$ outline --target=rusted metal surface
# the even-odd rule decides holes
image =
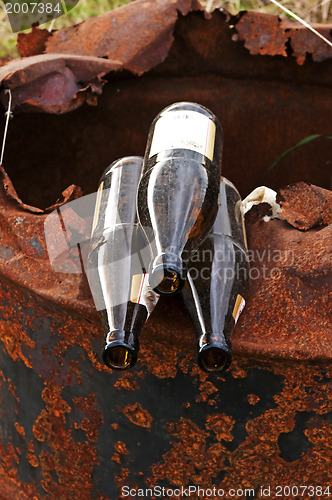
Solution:
[[[47,39],[51,36],[51,32],[46,29],[39,29],[35,26],[33,26],[31,32],[27,33],[18,33],[17,40],[17,46],[19,53],[21,57],[26,57],[41,54],[44,52],[46,44]]]
[[[277,201],[280,205],[282,209],[280,216],[294,227],[301,230],[307,230],[314,227],[328,225],[332,224],[332,192],[307,183],[302,182],[280,190]]]
[[[225,142],[223,174],[234,182],[244,196],[259,183],[267,168],[278,155],[310,133],[326,133],[330,124],[331,60],[298,66],[294,57],[254,56],[238,42],[232,41],[233,31],[225,14],[217,10],[209,19],[202,12],[189,12],[192,2],[168,2],[169,14],[164,9],[165,30],[156,30],[153,39],[144,34],[144,17],[156,12],[149,2],[134,2],[142,9],[140,47],[129,44],[125,68],[138,73],[164,60],[140,78],[116,72],[120,66],[100,57],[112,53],[111,39],[102,44],[111,15],[124,22],[124,12],[136,12],[124,8],[90,24],[91,37],[82,47],[96,50],[92,33],[100,23],[104,30],[98,34],[101,50],[81,57],[45,54],[3,67],[4,86],[19,90],[24,83],[26,95],[18,93],[16,103],[33,103],[33,110],[45,110],[46,114],[22,113],[17,105],[9,129],[0,186],[0,497],[5,499],[90,498],[118,500],[123,484],[136,488],[160,484],[171,488],[193,484],[203,487],[256,488],[258,498],[261,485],[328,485],[327,447],[329,438],[331,330],[327,298],[331,233],[330,192],[317,186],[329,187],[330,141],[312,143],[293,153],[264,178],[268,186],[279,188],[282,220],[263,221],[264,206],[247,216],[247,232],[253,272],[249,299],[232,336],[234,362],[229,371],[218,377],[201,372],[195,363],[195,338],[179,298],[161,300],[142,332],[139,362],[130,373],[112,373],[99,361],[103,334],[84,275],[58,273],[49,265],[43,226],[50,211],[95,190],[101,173],[112,160],[128,154],[142,154],[152,117],[169,103],[182,99],[202,102],[216,113],[224,128]],[[75,88],[83,78],[86,85],[107,74],[108,81],[96,107],[83,106],[61,116],[54,116],[76,106]],[[74,75],[75,84],[70,93],[47,91],[54,67]],[[125,45],[125,36],[113,47],[119,54]],[[78,231],[82,222],[67,214]],[[61,31],[48,40],[60,43]],[[86,28],[80,24],[75,45]],[[46,90],[39,101],[37,88]],[[164,16],[158,13],[155,28]],[[177,8],[185,14],[177,19]]]
[[[253,312],[239,326],[233,339],[234,345],[242,353],[254,351],[256,355],[302,359],[330,359],[332,355],[331,321],[328,302],[331,274],[331,243],[332,239],[331,200],[331,192],[317,187],[300,183],[281,190],[278,198],[283,200],[280,216],[282,220],[273,220],[267,223],[260,218],[250,224],[248,234],[248,242],[252,258],[251,265],[252,269],[251,294],[247,310]],[[311,229],[306,233],[298,229]]]
[[[77,56],[57,54],[51,55],[38,55],[23,59],[14,60],[0,68],[0,81],[4,87],[12,91],[13,109],[21,108],[32,111],[42,111],[50,113],[66,112],[74,109],[86,102],[93,105],[96,103],[96,95],[100,94],[103,83],[101,77],[110,71],[118,70],[121,66],[119,62],[88,56]],[[6,101],[2,95],[2,100],[5,106]]]
[[[191,13],[205,20],[204,32],[208,28],[212,32],[214,21],[218,19],[222,20],[224,34],[222,38],[219,25],[218,35],[212,43],[212,36],[200,32],[196,38],[192,36],[190,40],[195,47],[198,56],[203,56],[213,62],[210,69],[215,73],[220,71],[218,59],[214,60],[212,47],[227,38],[227,45],[231,39],[239,49],[242,41],[251,54],[259,54],[272,56],[281,55],[286,57],[295,56],[298,63],[303,65],[309,53],[314,61],[321,62],[332,58],[332,49],[316,36],[298,23],[261,13],[247,12],[232,17],[222,11],[215,11],[212,16],[200,11],[201,7],[196,0],[163,0],[158,2],[143,0],[138,0],[115,10],[66,29],[50,33],[46,30],[33,29],[30,34],[20,34],[18,45],[22,56],[31,56],[45,52],[54,56],[12,62],[0,72],[0,80],[6,88],[16,89],[13,101],[14,109],[23,104],[28,109],[57,113],[66,112],[82,104],[86,101],[94,105],[96,97],[100,93],[104,83],[101,78],[107,74],[120,68],[126,69],[137,75],[141,75],[162,63],[166,58],[174,43],[174,31],[179,15],[185,16]],[[320,26],[319,29],[324,36],[331,38],[329,26]],[[89,58],[79,61],[81,75],[77,75],[77,59],[74,55]],[[29,86],[25,86],[25,78],[27,74],[33,75],[33,80],[28,76]],[[53,101],[56,90],[58,98],[56,105]],[[16,79],[8,77],[15,70]],[[234,64],[241,66],[242,60]],[[226,70],[223,62],[222,73]],[[321,75],[321,83],[325,80]],[[89,97],[83,98],[87,92]]]
[[[243,41],[246,48],[253,54],[269,55],[271,56],[280,55],[284,56],[293,55],[299,64],[303,64],[309,53],[315,62],[320,62],[332,57],[332,48],[322,40],[299,23],[286,19],[281,19],[276,16],[254,12],[245,12],[240,18],[235,27],[238,34],[234,39]],[[331,27],[327,25],[314,25],[315,29],[332,42]]]
[[[47,42],[46,47],[46,53],[64,53],[84,55],[93,55],[97,57],[120,60],[124,68],[135,74],[142,74],[160,63],[165,59],[174,40],[173,33],[175,24],[179,14],[186,15],[189,11],[202,9],[197,0],[162,0],[157,2],[144,0],[138,0],[115,10],[59,32],[54,32]]]

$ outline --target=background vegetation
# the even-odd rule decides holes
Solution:
[[[58,29],[72,25],[94,16],[98,15],[135,0],[80,0],[77,6],[65,15],[55,20],[53,25],[54,29]],[[279,0],[279,2],[294,12],[308,22],[313,23],[332,23],[332,0]],[[252,10],[264,12],[281,16],[285,15],[282,10],[267,0],[201,0],[201,3],[210,11],[218,7],[222,7],[234,14],[242,10]],[[16,47],[16,42],[17,34],[13,34],[6,14],[4,8],[4,1],[0,1],[0,57],[17,57],[18,53]],[[51,22],[42,26],[48,29],[52,29]]]

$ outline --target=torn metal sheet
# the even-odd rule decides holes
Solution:
[[[307,183],[302,182],[287,187],[279,191],[277,200],[280,204],[282,209],[280,213],[280,218],[286,221],[294,227],[301,230],[308,230],[314,227],[328,225],[332,224],[332,192]]]
[[[288,19],[282,19],[276,16],[251,11],[239,14],[239,21],[235,23],[235,28],[238,35],[233,36],[233,40],[238,40],[243,41],[246,48],[254,55],[258,54],[274,56],[279,55],[286,57],[291,54],[296,57],[298,64],[303,64],[308,54],[312,56],[313,61],[320,62],[332,57],[332,48],[328,45],[316,35],[296,21],[292,21]],[[314,25],[315,29],[332,42],[331,27],[322,25]]]
[[[107,83],[101,79],[107,72],[120,70],[121,64],[117,61],[107,60],[91,56],[82,56],[62,54],[43,54],[21,59],[15,59],[0,68],[0,83],[4,88],[12,90],[12,110],[19,108],[26,111],[42,111],[50,113],[63,113],[79,107],[83,102],[87,101],[93,105],[95,101],[95,96],[101,93],[102,86]],[[6,97],[2,93],[2,102],[6,108]]]
[[[19,32],[17,38],[17,46],[19,53],[21,57],[26,57],[40,54],[44,52],[47,39],[51,36],[51,32],[46,29],[40,29],[33,25],[31,32],[25,33]]]
[[[247,226],[249,254],[252,277],[250,285],[250,296],[244,315],[232,338],[233,348],[244,354],[249,351],[259,356],[280,357],[298,359],[329,359],[332,355],[331,321],[327,299],[329,293],[331,274],[331,266],[330,257],[332,237],[331,201],[332,197],[331,192],[318,187],[304,183],[299,183],[280,190],[277,199],[281,204],[280,220],[272,220],[264,222],[264,214],[256,213],[256,220],[248,213],[245,218],[251,221]],[[298,230],[311,228],[315,230],[305,232]]]
[[[173,33],[179,14],[185,15],[192,10],[203,10],[197,0],[162,0],[157,2],[144,0],[139,0],[102,15],[88,20],[78,25],[53,33],[46,43],[46,53],[61,53],[85,55],[118,60],[122,62],[123,68],[140,75],[154,67],[165,59],[174,40]]]

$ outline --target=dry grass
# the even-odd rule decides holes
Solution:
[[[89,18],[103,13],[133,0],[80,0],[77,6],[68,13],[54,21],[54,28],[57,29],[75,24]],[[281,4],[285,6],[310,23],[332,23],[332,0],[279,0]],[[282,11],[268,0],[204,0],[200,2],[210,11],[218,7],[222,7],[234,14],[242,10],[254,10],[282,16],[285,14]],[[17,34],[12,33],[8,19],[2,4],[0,4],[0,57],[4,57],[8,56],[14,57],[18,56],[16,45]],[[50,29],[50,23],[46,23],[43,27]]]

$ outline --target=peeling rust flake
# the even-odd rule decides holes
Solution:
[[[282,209],[280,215],[281,218],[286,221],[294,227],[301,230],[308,230],[313,227],[332,224],[332,192],[304,182],[301,182],[294,185],[287,186],[286,188],[280,190],[277,199]]]
[[[45,54],[14,60],[0,68],[0,83],[6,89],[10,89],[12,94],[12,110],[41,111],[49,113],[63,113],[77,108],[85,101],[94,105],[93,95],[100,94],[104,82],[101,77],[108,73],[120,69],[121,65],[118,61],[107,60],[91,56],[58,54]],[[6,107],[6,99],[2,93],[2,102]]]
[[[115,59],[121,61],[123,68],[140,75],[162,62],[166,57],[174,39],[173,34],[175,24],[179,13],[185,16],[189,11],[203,9],[196,0],[161,0],[157,2],[138,0],[124,6],[75,26],[56,32],[46,42],[46,53],[63,53],[95,56],[101,58]]]
[[[236,30],[239,36],[234,38],[244,41],[244,45],[253,55],[257,54],[274,56],[281,55],[287,58],[288,54],[287,48],[296,57],[298,64],[303,64],[306,58],[307,54],[311,54],[314,61],[319,62],[332,57],[332,50],[330,46],[298,22],[287,19],[281,19],[276,16],[250,11],[240,15],[240,19],[236,24]],[[315,29],[332,42],[331,29],[329,26],[319,25],[314,25]]]

